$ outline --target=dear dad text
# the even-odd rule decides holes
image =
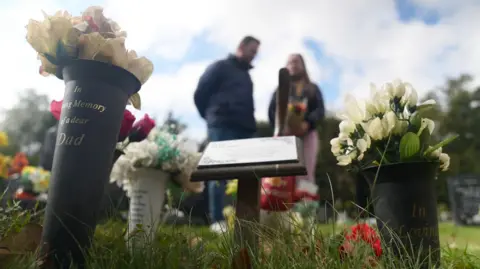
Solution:
[[[80,146],[83,142],[85,135],[86,134],[83,134],[79,136],[71,136],[67,135],[64,133],[59,133],[57,139],[57,145],[72,146]]]

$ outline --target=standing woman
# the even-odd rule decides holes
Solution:
[[[294,135],[302,139],[304,143],[304,150],[305,162],[308,175],[304,177],[297,177],[297,193],[309,190],[298,190],[303,180],[313,186],[316,178],[315,171],[319,146],[319,139],[317,131],[317,124],[324,119],[325,113],[324,103],[321,91],[317,85],[311,82],[306,67],[304,59],[300,54],[291,54],[288,59],[287,68],[290,74],[292,83],[292,87],[290,91],[289,104],[303,103],[306,107],[306,112],[303,122],[293,129],[288,128],[286,135]],[[274,91],[269,107],[269,120],[271,125],[275,127],[276,94]],[[310,195],[316,195],[316,190],[309,191],[314,193],[307,193]]]

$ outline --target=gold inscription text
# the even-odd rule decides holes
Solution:
[[[412,218],[425,218],[426,216],[426,211],[425,207],[421,207],[414,203],[412,209]]]
[[[58,136],[57,141],[57,145],[76,146],[80,146],[83,142],[85,135],[86,134],[83,134],[79,136],[69,136],[64,133],[60,133]]]
[[[106,109],[107,108],[103,105],[98,104],[90,102],[86,102],[81,100],[75,100],[73,101],[67,102],[63,104],[63,108],[69,109],[74,108],[83,108],[97,110],[97,111],[103,113]]]
[[[89,119],[74,117],[66,117],[62,119],[61,119],[60,123],[63,124],[85,124],[89,122]]]

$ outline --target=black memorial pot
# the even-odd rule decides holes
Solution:
[[[46,209],[40,256],[41,268],[68,268],[72,263],[78,268],[84,268],[85,259],[84,254],[88,252],[97,222],[100,207],[104,193],[104,189],[110,175],[116,145],[126,105],[129,97],[140,90],[141,84],[133,74],[119,67],[106,63],[88,60],[72,60],[62,71],[65,88],[62,111],[59,123],[48,198]]]
[[[435,182],[437,172],[440,164],[431,162],[414,162],[410,163],[387,164],[380,167],[371,167],[361,171],[370,184],[372,200],[377,223],[383,242],[387,248],[392,249],[394,253],[404,259],[406,252],[412,260],[422,262],[422,268],[429,268],[440,265],[440,248],[437,209],[437,200]]]

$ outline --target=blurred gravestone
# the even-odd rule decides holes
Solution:
[[[42,146],[40,157],[40,165],[42,168],[46,170],[51,171],[52,167],[56,141],[57,135],[58,124],[49,128],[45,134],[45,137],[44,142]]]
[[[479,225],[480,223],[479,209],[480,205],[480,176],[466,175],[461,175],[456,177],[450,178],[447,182],[453,220],[458,225]]]

